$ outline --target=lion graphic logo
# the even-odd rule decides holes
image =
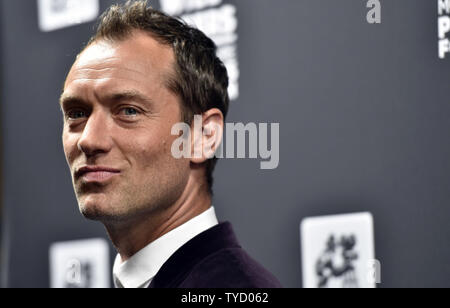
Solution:
[[[354,250],[357,242],[355,235],[346,236],[342,236],[338,241],[334,235],[331,234],[326,244],[326,248],[325,250],[316,263],[316,272],[318,279],[318,287],[321,288],[337,287],[346,288],[358,288],[358,282],[354,263],[358,258],[358,253]]]

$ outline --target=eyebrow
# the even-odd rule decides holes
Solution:
[[[61,107],[62,107],[73,104],[84,104],[85,102],[84,100],[78,97],[74,96],[66,96],[63,94],[60,99],[59,102]]]
[[[129,90],[127,91],[119,92],[108,95],[103,98],[104,100],[113,102],[126,101],[135,101],[143,103],[149,106],[154,105],[154,101],[137,91],[133,90]],[[63,94],[60,99],[60,106],[63,107],[72,104],[85,104],[86,102],[85,100],[79,97],[75,96],[66,96]]]
[[[125,91],[117,93],[116,93],[106,96],[106,100],[109,101],[115,101],[113,102],[122,101],[136,101],[149,105],[149,106],[154,105],[154,102],[149,98],[137,91],[133,90],[128,90],[130,91]]]

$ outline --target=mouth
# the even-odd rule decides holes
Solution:
[[[82,180],[87,183],[101,183],[106,182],[115,176],[120,174],[120,170],[112,168],[99,166],[87,166],[78,169],[75,173],[75,180]]]

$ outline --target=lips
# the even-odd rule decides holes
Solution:
[[[85,182],[104,182],[119,174],[120,170],[112,168],[99,166],[87,166],[79,169],[75,174],[75,178],[78,179],[82,178]]]

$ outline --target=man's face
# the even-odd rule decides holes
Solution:
[[[175,203],[185,188],[189,175],[189,160],[172,158],[171,151],[172,142],[178,137],[171,135],[171,127],[182,119],[178,97],[165,87],[165,80],[173,69],[174,55],[170,47],[163,46],[147,34],[137,31],[133,36],[121,42],[98,41],[83,51],[68,74],[61,100],[64,117],[63,144],[66,157],[71,170],[74,187],[81,211],[87,218],[105,221],[123,221],[164,209]]]

